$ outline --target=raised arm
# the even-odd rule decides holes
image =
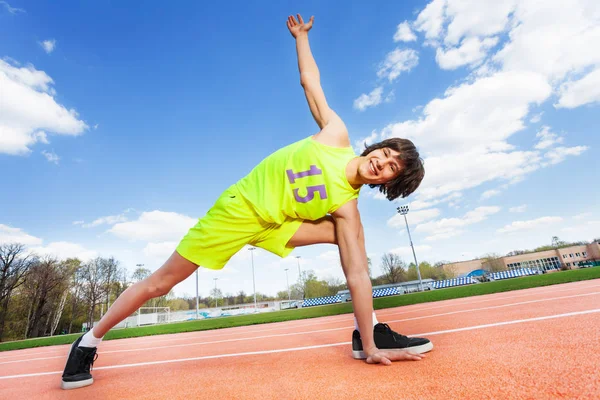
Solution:
[[[314,16],[306,24],[298,13],[298,20],[292,16],[288,17],[287,24],[289,31],[296,40],[296,46],[301,84],[304,90],[309,107],[314,119],[322,131],[317,135],[323,137],[324,143],[336,146],[345,146],[349,145],[349,141],[346,126],[340,118],[329,106],[320,82],[320,73],[311,51],[308,38],[308,33],[313,26]]]

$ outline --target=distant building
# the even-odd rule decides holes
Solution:
[[[600,265],[600,242],[594,242],[586,245],[579,245],[543,251],[511,256],[505,256],[493,261],[499,263],[501,268],[509,270],[524,268],[534,268],[544,271],[557,270],[564,266],[569,269],[575,269],[583,267]],[[477,259],[473,260],[446,264],[441,267],[448,273],[457,276],[465,276],[476,270],[489,269],[488,260],[484,259]]]

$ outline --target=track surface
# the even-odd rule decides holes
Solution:
[[[354,324],[352,314],[329,317],[217,330],[108,341],[101,344],[93,372],[95,383],[85,388],[66,391],[60,390],[60,378],[69,346],[53,346],[0,353],[0,398],[7,399],[351,399],[379,398],[414,399],[600,399],[600,279],[531,289],[402,307],[377,311],[378,321],[388,323],[393,329],[407,335],[428,337],[436,346],[423,360],[416,362],[396,362],[392,366],[370,365],[352,358],[350,340]]]

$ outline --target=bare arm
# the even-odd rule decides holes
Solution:
[[[354,311],[358,324],[364,351],[369,355],[377,352],[373,338],[372,309],[372,287],[368,272],[368,268],[361,223],[356,199],[339,208],[333,215],[335,219],[339,250],[343,269],[351,295]]]
[[[393,361],[408,360],[419,360],[424,356],[420,354],[413,354],[406,351],[394,350],[381,350],[376,347],[373,336],[372,301],[372,287],[368,272],[368,265],[364,239],[364,233],[357,206],[356,199],[345,204],[333,213],[336,227],[336,234],[343,268],[352,299],[354,311],[358,324],[364,351],[367,356],[367,363],[381,363],[389,366]]]
[[[311,112],[321,131],[317,136],[326,144],[343,147],[350,145],[346,127],[344,123],[341,119],[329,106],[320,82],[320,73],[311,51],[308,36],[308,31],[312,28],[314,17],[311,17],[308,23],[304,23],[302,18],[298,13],[298,21],[292,16],[288,17],[287,25],[290,32],[296,40],[296,48],[298,59],[298,65],[300,76],[300,80]]]

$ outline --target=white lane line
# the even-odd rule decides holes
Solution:
[[[311,334],[352,329],[354,326],[345,326],[343,327],[286,333],[258,336],[210,341],[196,342],[163,346],[158,346],[130,349],[102,351],[101,354],[150,351],[162,349],[184,347],[217,344],[232,342],[256,340],[279,337]],[[389,323],[401,322],[440,317],[457,314],[482,311],[523,305],[543,302],[595,295],[599,295],[600,292],[589,293],[534,300],[493,306],[462,310],[453,311],[445,313],[434,314],[389,321]],[[0,362],[0,365],[5,364],[64,358],[64,355],[57,356]]]
[[[111,347],[131,347],[133,341],[141,341],[145,344],[168,342],[174,342],[194,339],[194,336],[204,336],[200,339],[209,339],[213,337],[219,337],[262,332],[272,332],[276,330],[288,330],[301,328],[305,325],[309,327],[319,325],[339,323],[353,321],[353,314],[346,314],[335,316],[321,317],[302,320],[282,321],[273,324],[278,324],[299,322],[293,326],[271,326],[267,328],[240,327],[224,328],[228,330],[232,329],[241,330],[245,328],[251,328],[244,331],[230,332],[200,331],[181,333],[187,337],[168,338],[152,337],[145,337],[127,338],[129,343],[116,343],[112,341],[104,342]],[[483,299],[473,299],[479,296],[444,300],[445,304],[416,308],[420,306],[433,303],[425,303],[395,307],[391,309],[384,309],[376,310],[377,315],[384,317],[420,312],[449,307],[484,303],[499,300],[513,299],[543,294],[547,294],[600,287],[600,284],[588,285],[550,290],[556,285],[526,289],[536,291],[532,293],[525,293],[517,295],[510,295],[511,292],[495,293],[480,296],[493,296],[495,297]],[[56,351],[41,352],[13,355],[0,357],[0,362],[11,358],[35,355],[46,355],[56,353]],[[570,285],[580,283],[587,283],[591,281],[580,281],[578,282],[570,282],[558,285]],[[396,308],[414,307],[414,309],[399,311],[392,311]],[[310,322],[327,317],[327,321]],[[60,358],[61,356],[38,358],[43,359]],[[506,296],[494,296],[494,295],[506,294]],[[59,346],[71,347],[70,344]],[[399,322],[405,320],[396,320],[391,322]],[[57,350],[61,352],[65,350],[61,348]],[[542,291],[537,289],[548,289]],[[25,360],[13,361],[20,362]]]
[[[341,342],[328,344],[283,349],[236,353],[176,359],[116,365],[94,368],[94,370],[103,370],[165,364],[220,358],[270,354],[317,349],[351,344],[351,342]],[[525,319],[501,322],[446,330],[433,332],[416,334],[416,336],[428,336],[482,329],[500,326],[539,321],[560,318],[596,313],[600,312],[600,309],[587,310]],[[5,379],[12,379],[62,374],[63,371],[53,371],[51,372],[45,372],[4,376],[0,376],[0,380]]]
[[[344,319],[340,318],[335,321],[321,321],[310,323],[311,319],[305,319],[306,323],[292,326],[263,328],[259,329],[250,329],[244,332],[231,332],[215,333],[212,335],[200,335],[207,332],[187,332],[199,334],[198,336],[205,336],[200,339],[209,339],[212,337],[218,337],[229,336],[262,332],[271,332],[274,330],[288,330],[301,328],[305,326],[310,327],[318,325],[347,322],[353,321],[354,318],[352,314],[346,314]],[[388,312],[381,312],[387,309],[376,310],[377,315],[387,316],[406,314],[425,311],[456,306],[456,304],[450,303],[411,310]],[[477,304],[499,300],[515,299],[522,297],[528,297],[540,294],[538,291],[537,293],[521,294],[520,295],[497,297],[466,302],[462,302],[458,305],[466,305]],[[184,338],[178,338],[160,339],[144,341],[144,343],[150,343],[173,342],[193,339],[190,335]],[[567,288],[545,291],[541,294],[548,294],[582,289],[580,287],[576,288]],[[124,344],[111,343],[112,347],[130,347],[131,344],[122,343]],[[600,283],[596,285],[591,285],[585,288],[600,287]],[[389,322],[397,322],[403,320],[397,320]],[[555,298],[547,298],[552,301]],[[462,300],[460,299],[448,299],[451,300]],[[244,327],[235,327],[239,329]],[[142,340],[144,338],[135,338]],[[338,329],[334,327],[332,330]]]

